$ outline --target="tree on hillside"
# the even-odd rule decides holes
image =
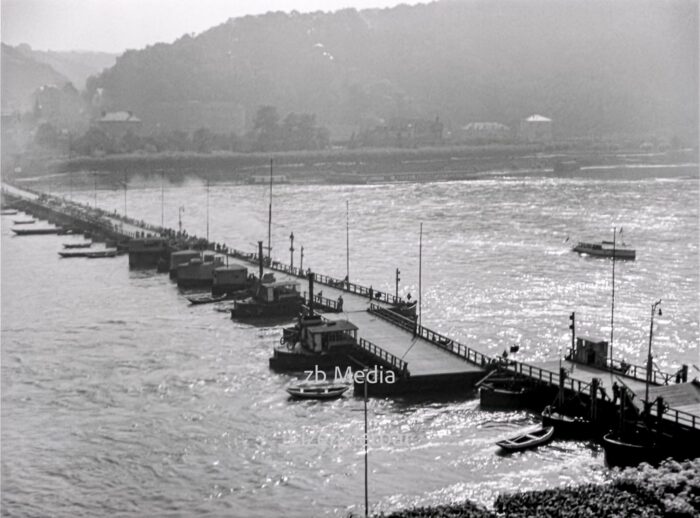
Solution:
[[[275,149],[278,141],[279,127],[279,116],[276,107],[267,105],[259,107],[254,120],[253,129],[253,138],[255,142],[256,151],[267,151]]]

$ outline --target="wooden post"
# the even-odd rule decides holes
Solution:
[[[663,426],[663,420],[664,406],[665,408],[663,397],[658,397],[656,401],[657,405],[657,433],[660,439],[663,432],[662,424]]]
[[[590,400],[591,398],[590,416],[591,422],[595,424],[597,422],[598,414],[597,402],[599,385],[599,379],[594,377],[591,381],[591,387]]]
[[[557,402],[559,406],[559,411],[563,407],[564,401],[564,385],[567,375],[565,368],[560,368],[559,377],[559,389],[557,398]]]

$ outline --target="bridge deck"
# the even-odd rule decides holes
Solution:
[[[328,319],[348,319],[359,327],[358,335],[365,339],[370,341],[397,357],[407,362],[411,376],[426,375],[453,374],[473,372],[478,372],[482,369],[467,362],[462,358],[443,350],[421,337],[414,337],[411,333],[393,325],[364,310],[328,315]]]
[[[645,382],[617,375],[608,371],[569,361],[562,361],[560,366],[567,370],[569,378],[580,381],[583,383],[590,384],[593,378],[599,378],[600,382],[600,387],[604,389],[610,398],[612,398],[612,385],[615,381],[620,385],[618,378],[628,387],[636,393],[638,390],[644,390]],[[549,360],[551,361],[529,362],[529,364],[548,371],[559,372],[559,368],[560,364],[558,360]]]

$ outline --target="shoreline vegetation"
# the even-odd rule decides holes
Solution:
[[[608,484],[587,484],[542,490],[499,495],[493,503],[493,511],[469,501],[457,504],[410,508],[385,514],[375,515],[375,518],[422,518],[433,517],[456,518],[573,518],[585,516],[606,517],[691,518],[700,516],[700,458],[680,462],[668,460],[655,467],[645,464],[636,467],[613,471]]]

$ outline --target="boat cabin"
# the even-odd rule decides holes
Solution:
[[[356,342],[358,328],[350,322],[346,321],[333,321],[307,327],[304,330],[304,336],[302,336],[302,342],[306,345],[308,349],[314,352],[328,352],[337,347],[345,346],[357,343]]]
[[[604,369],[607,367],[608,348],[608,342],[584,337],[576,337],[576,349],[571,351],[569,359],[577,363],[598,367]]]
[[[265,302],[270,302],[281,301],[285,299],[297,299],[301,297],[299,290],[299,283],[290,279],[289,281],[262,282],[258,287],[257,294],[259,299]]]

